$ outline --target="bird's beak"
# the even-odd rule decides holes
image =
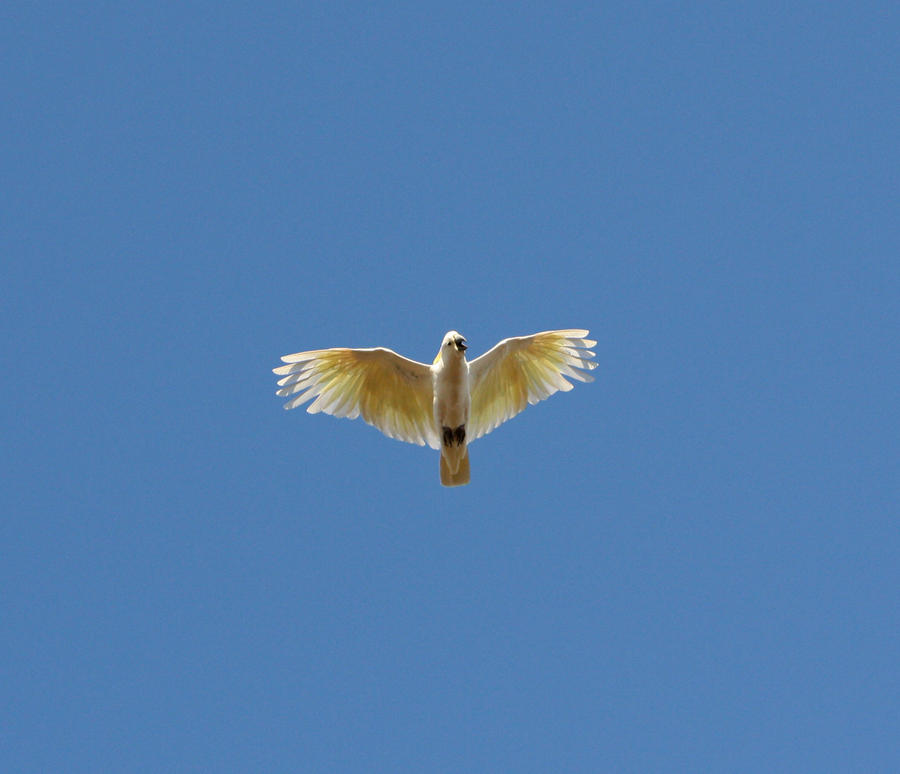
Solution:
[[[462,352],[466,351],[468,347],[467,347],[465,339],[458,339],[456,342],[457,349]]]

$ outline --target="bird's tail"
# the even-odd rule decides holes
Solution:
[[[440,457],[440,476],[442,485],[449,487],[464,485],[470,483],[470,471],[468,449],[465,447],[456,472],[452,473],[443,452]]]

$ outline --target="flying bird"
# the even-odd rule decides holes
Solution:
[[[281,358],[285,365],[272,370],[281,377],[276,395],[290,398],[283,406],[289,410],[313,400],[307,411],[354,419],[360,416],[389,437],[440,450],[440,481],[445,486],[466,485],[470,480],[468,445],[533,404],[557,392],[573,389],[566,376],[583,382],[594,381],[588,372],[597,366],[587,330],[568,329],[504,339],[480,357],[466,361],[467,340],[457,331],[446,332],[432,366],[411,360],[385,348],[356,349],[336,348],[295,353]]]

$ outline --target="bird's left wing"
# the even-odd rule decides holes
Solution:
[[[569,329],[543,332],[528,336],[505,339],[490,350],[470,363],[470,414],[466,432],[471,441],[488,433],[499,425],[522,411],[530,404],[534,404],[558,391],[570,391],[573,385],[563,377],[569,377],[584,382],[594,381],[588,371],[595,368],[594,353],[588,350],[597,343],[587,339],[588,330]]]
[[[284,405],[284,409],[292,409],[314,398],[314,402],[306,409],[310,413],[324,412],[337,417],[355,418],[359,416],[391,438],[439,449],[439,439],[434,427],[432,374],[429,366],[403,357],[386,348],[360,349],[334,348],[299,353],[282,357],[286,365],[273,369],[274,373],[284,377],[277,382],[280,387],[276,394],[285,397],[293,396]]]

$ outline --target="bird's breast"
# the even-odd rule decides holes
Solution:
[[[453,426],[466,423],[468,417],[469,399],[468,366],[464,361],[460,364],[447,364],[435,374],[434,394],[435,398],[435,412],[438,419],[443,422],[454,422]]]

